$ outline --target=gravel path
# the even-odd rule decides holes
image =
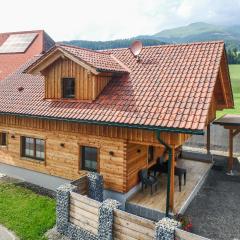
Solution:
[[[37,185],[27,182],[26,182],[23,180],[18,179],[6,176],[6,175],[0,173],[0,184],[3,183],[11,183],[17,186],[20,186],[31,190],[37,194],[50,197],[51,198],[56,198],[56,192],[52,190],[47,189]]]
[[[200,191],[195,198],[191,203],[186,212],[187,215],[191,216],[193,223],[194,228],[193,232],[202,236],[215,240],[240,240],[240,176],[230,176],[226,175],[226,158],[220,157],[215,163],[206,181]],[[238,162],[239,161],[235,161],[235,170],[240,170],[240,166]]]

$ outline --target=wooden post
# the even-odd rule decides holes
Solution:
[[[175,185],[175,148],[176,147],[172,146],[172,156],[171,163],[170,180],[170,197],[169,206],[171,211],[173,212],[174,210],[174,195],[175,187],[174,189]]]
[[[228,166],[228,173],[232,173],[231,172],[233,168],[233,129],[229,129],[229,151]]]
[[[211,135],[210,130],[210,124],[208,124],[207,129],[207,147],[206,145],[207,149],[207,154],[211,154],[210,150],[210,146],[211,142],[210,139]]]

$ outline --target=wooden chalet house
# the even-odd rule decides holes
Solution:
[[[102,51],[96,51],[63,45],[56,45],[45,53],[32,58],[17,71],[0,82],[0,126],[1,136],[0,159],[0,172],[5,172],[11,175],[34,180],[41,185],[49,185],[54,186],[54,182],[77,179],[89,171],[96,171],[103,175],[107,195],[125,199],[138,190],[139,183],[138,172],[144,168],[149,168],[155,164],[157,159],[167,149],[171,165],[169,183],[169,198],[168,202],[172,211],[174,207],[174,181],[175,149],[183,144],[194,134],[203,134],[204,129],[215,119],[217,110],[233,107],[233,98],[225,50],[223,42],[204,42],[190,44],[144,47],[138,60],[128,48]],[[0,52],[0,59],[5,54]]]

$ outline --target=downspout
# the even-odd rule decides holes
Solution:
[[[166,217],[170,216],[169,215],[169,207],[170,191],[171,174],[172,155],[172,148],[165,142],[161,139],[160,134],[160,130],[158,130],[156,131],[157,135],[157,138],[160,143],[165,146],[168,152],[169,161],[168,162],[168,174],[167,185],[167,189],[166,206]]]

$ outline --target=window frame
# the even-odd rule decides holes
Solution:
[[[7,132],[2,131],[1,133],[0,131],[0,147],[7,147],[8,143],[8,136]],[[3,136],[5,136],[5,140],[3,142]],[[2,143],[5,142],[5,144]]]
[[[32,137],[30,136],[21,136],[21,157],[29,159],[38,161],[43,162],[45,162],[46,156],[46,144],[45,139]],[[34,152],[33,156],[29,155],[28,156],[25,152],[26,148],[26,138],[33,139],[33,154]],[[43,145],[44,149],[43,154],[44,152],[44,158],[37,157],[37,149],[36,151],[37,147],[36,141],[39,140],[43,141]]]
[[[61,80],[61,87],[62,95],[62,99],[75,99],[76,97],[76,79],[73,77],[63,77]],[[65,83],[66,80],[73,80],[74,84],[73,95],[65,95],[66,88]]]
[[[81,145],[79,146],[80,150],[80,158],[79,171],[83,170],[84,171],[95,172],[99,172],[99,156],[100,152],[98,147],[86,145]],[[95,148],[97,152],[96,163],[96,170],[90,169],[85,167],[84,151],[83,151],[85,147],[90,148]]]

